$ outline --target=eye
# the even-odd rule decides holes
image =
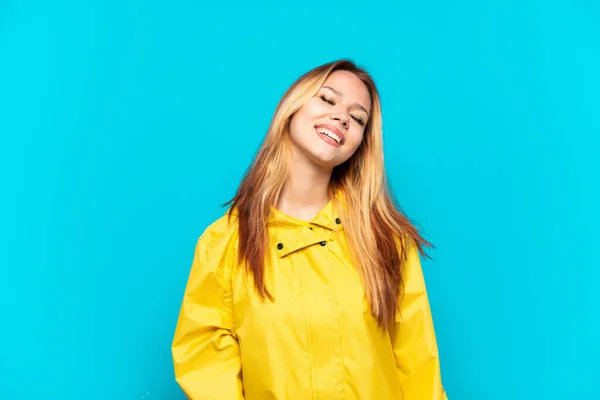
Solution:
[[[331,105],[334,105],[335,104],[334,101],[328,98],[324,95],[320,95],[320,98],[325,102]]]
[[[359,125],[364,126],[365,122],[364,121],[361,117],[353,116],[352,117]]]

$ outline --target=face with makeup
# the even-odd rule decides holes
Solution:
[[[367,87],[358,77],[349,71],[339,70],[330,74],[316,95],[301,107],[293,116],[290,125],[290,136],[295,160],[301,157],[321,167],[332,169],[349,159],[359,146],[363,138],[365,127],[370,116],[371,100]]]

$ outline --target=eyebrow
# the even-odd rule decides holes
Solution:
[[[343,94],[339,91],[329,86],[322,86],[322,88],[331,90],[334,93],[339,96],[343,96]],[[359,103],[354,103],[353,106],[355,106],[361,109],[362,110],[369,116],[369,113],[365,107]]]

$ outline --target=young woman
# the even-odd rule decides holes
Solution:
[[[428,245],[393,200],[384,172],[381,110],[377,87],[368,73],[347,59],[322,65],[303,75],[288,89],[278,105],[265,139],[226,213],[206,229],[198,240],[172,346],[176,380],[190,399],[287,399],[442,400],[447,398],[441,380],[440,365],[433,323],[419,256]]]

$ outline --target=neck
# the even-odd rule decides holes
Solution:
[[[280,193],[277,208],[282,212],[295,218],[303,220],[311,220],[329,201],[329,187],[332,170],[320,166],[310,162],[303,162],[293,157],[289,171],[289,176]]]

